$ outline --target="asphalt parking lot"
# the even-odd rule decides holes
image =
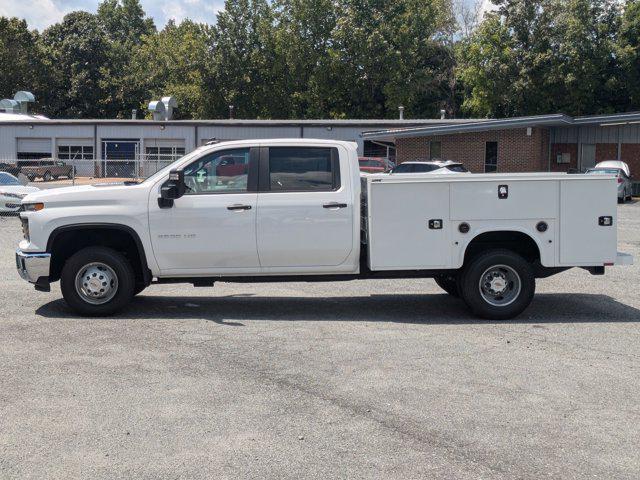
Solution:
[[[284,478],[572,479],[640,477],[640,267],[611,267],[602,278],[577,269],[538,282],[538,293],[531,307],[518,320],[495,323],[473,319],[460,302],[443,294],[432,280],[367,281],[333,284],[217,284],[213,289],[176,285],[151,286],[118,318],[90,319],[75,317],[63,303],[57,283],[49,294],[36,292],[15,273],[13,251],[21,233],[17,219],[0,216],[0,479],[88,478],[257,479]],[[640,202],[620,206],[619,249],[640,258]]]

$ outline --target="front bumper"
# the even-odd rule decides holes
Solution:
[[[49,285],[48,279],[50,270],[51,253],[28,253],[17,249],[15,254],[16,260],[16,265],[18,272],[23,279],[31,283],[35,284],[37,289],[46,290],[48,291]]]

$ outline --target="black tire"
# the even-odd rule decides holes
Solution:
[[[45,182],[47,182],[51,181],[52,177],[51,172],[47,171],[46,171],[43,176],[43,181]]]
[[[460,296],[458,286],[458,281],[456,276],[450,275],[442,275],[434,277],[434,280],[438,286],[450,295],[457,298]]]
[[[112,249],[103,247],[88,247],[76,253],[67,260],[63,268],[60,280],[62,293],[67,304],[77,313],[87,316],[109,316],[120,310],[128,304],[133,297],[136,285],[134,272],[131,265],[124,255]],[[115,273],[118,283],[115,294],[108,302],[96,305],[84,300],[76,288],[76,276],[85,266],[94,262],[98,262],[108,266]]]
[[[496,249],[481,254],[472,259],[464,269],[460,281],[460,292],[462,298],[475,315],[485,319],[496,320],[504,320],[514,318],[524,311],[530,304],[535,292],[535,278],[532,267],[525,259],[510,250]],[[492,267],[496,267],[498,272],[515,272],[516,276],[513,281],[508,281],[512,273],[507,273],[505,294],[501,297],[491,298],[494,303],[506,302],[502,305],[493,304],[485,298],[490,296],[486,293],[482,293],[481,278],[489,272]],[[519,279],[519,289],[514,288]],[[514,296],[510,301],[509,295]],[[493,276],[494,280],[499,277]]]

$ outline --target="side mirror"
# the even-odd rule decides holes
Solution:
[[[184,172],[181,170],[172,170],[169,175],[169,179],[161,186],[160,198],[158,200],[160,208],[168,208],[172,207],[175,199],[182,197],[185,193],[186,189],[184,181]]]

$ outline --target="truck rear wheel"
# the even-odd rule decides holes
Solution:
[[[109,248],[101,247],[88,247],[76,253],[67,260],[62,270],[61,277],[61,290],[66,303],[79,314],[89,316],[108,316],[118,311],[128,304],[134,295],[135,287],[135,275],[132,267],[128,260],[120,253]]]
[[[507,250],[498,249],[483,253],[472,259],[463,272],[460,284],[462,297],[473,313],[485,319],[502,320],[514,318],[525,310],[530,303],[535,292],[535,279],[532,267],[524,258],[514,252]]]
[[[456,277],[452,275],[440,275],[433,278],[437,285],[450,295],[457,298],[459,295],[458,282]]]
[[[43,176],[43,181],[48,182],[52,180],[52,176],[51,172],[47,171],[46,171]]]

